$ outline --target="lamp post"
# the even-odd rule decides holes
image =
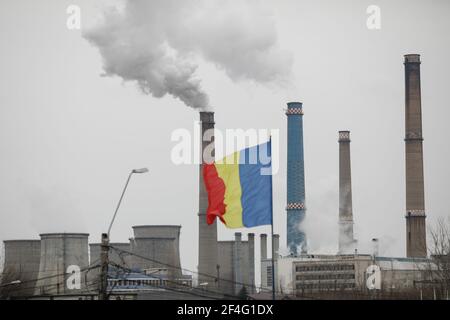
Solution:
[[[100,281],[99,296],[99,300],[108,300],[107,291],[107,279],[108,273],[109,255],[109,246],[110,232],[125,194],[132,175],[135,174],[143,174],[149,171],[147,168],[142,168],[140,169],[133,169],[129,174],[127,180],[116,208],[108,229],[108,233],[103,233],[101,239],[101,264]]]

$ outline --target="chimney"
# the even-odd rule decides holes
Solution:
[[[373,252],[373,256],[375,257],[379,256],[379,239],[377,238],[373,238],[375,239],[372,239]]]
[[[353,229],[352,196],[351,169],[350,144],[350,131],[340,131],[339,134],[339,206],[339,245],[338,254],[353,254],[355,247],[355,243]]]
[[[406,175],[406,237],[407,257],[427,257],[426,234],[424,191],[423,154],[422,119],[421,103],[420,62],[420,55],[416,54],[405,55],[405,123]]]
[[[278,260],[279,254],[279,242],[280,236],[278,234],[274,234],[273,237],[274,237],[273,242],[273,256],[274,260]]]
[[[235,288],[234,292],[236,296],[240,291],[241,290],[243,281],[242,280],[242,275],[241,271],[242,269],[241,252],[242,234],[238,232],[236,233],[235,234],[235,240],[233,246],[233,250],[234,278]]]
[[[202,171],[203,163],[214,161],[214,112],[200,112],[201,130],[201,155],[202,163],[199,169],[199,243],[198,270],[199,284],[208,283],[208,288],[216,287],[216,280],[218,261],[217,226],[215,221],[212,225],[207,225],[206,214],[208,203],[208,196],[204,184]],[[207,151],[211,151],[209,156]]]
[[[306,235],[301,229],[301,225],[305,217],[305,188],[304,165],[303,130],[303,110],[302,103],[296,102],[288,103],[288,108],[286,112],[288,121],[287,162],[287,204],[286,208],[287,214],[287,245],[291,254],[297,256],[299,247],[301,252],[305,254],[307,249],[306,242]]]
[[[267,258],[267,234],[261,234],[260,237],[260,247],[261,255],[260,260],[266,260]]]
[[[248,288],[250,293],[255,293],[255,234],[253,233],[249,233],[248,236],[248,251],[249,271],[249,276],[251,288]]]

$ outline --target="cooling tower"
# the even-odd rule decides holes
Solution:
[[[3,274],[1,284],[1,295],[9,297],[17,297],[32,296],[34,293],[36,281],[39,272],[40,258],[40,251],[41,249],[40,240],[9,240],[4,242],[4,248],[5,252]],[[19,280],[21,284],[10,284]]]
[[[211,225],[207,225],[207,220],[206,213],[208,205],[208,198],[203,179],[202,169],[203,165],[200,165],[199,182],[199,210],[198,214],[199,220],[199,245],[198,268],[198,283],[204,286],[207,282],[209,288],[217,286],[216,275],[217,271],[218,259],[217,228],[216,221]],[[202,163],[207,162],[214,161],[214,159],[208,159],[206,153],[211,150],[214,150],[214,112],[200,112],[201,130],[201,147]],[[210,156],[214,156],[214,152],[212,151]]]
[[[340,131],[339,134],[339,241],[338,246],[339,244],[338,254],[353,254],[356,247],[356,243],[354,239],[353,227],[352,196],[351,168],[350,145],[350,131]]]
[[[288,103],[288,108],[286,113],[288,121],[287,164],[287,245],[292,255],[297,255],[299,250],[303,253],[306,253],[306,236],[302,229],[302,223],[305,217],[305,188],[304,165],[303,130],[303,112],[302,103],[296,102]]]
[[[132,261],[132,268],[151,273],[162,273],[167,272],[170,276],[177,277],[182,276],[179,247],[180,235],[181,226],[159,226],[133,226],[134,238],[130,239],[132,253],[140,257],[133,256]]]
[[[426,220],[424,194],[423,150],[422,120],[421,99],[420,66],[421,64],[420,55],[416,54],[405,55],[405,139],[406,161],[406,237],[407,257],[427,257],[426,234]]]
[[[40,234],[41,242],[40,265],[38,279],[36,286],[35,295],[76,294],[88,290],[95,290],[97,285],[85,282],[85,275],[89,264],[88,247],[88,234],[74,233],[64,233],[60,234]],[[80,283],[79,289],[73,285],[71,269],[78,268],[81,272],[79,279]]]

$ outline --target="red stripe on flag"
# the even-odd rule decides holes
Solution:
[[[225,214],[226,206],[224,202],[225,193],[226,187],[224,182],[219,176],[216,168],[214,164],[203,164],[203,178],[206,190],[208,194],[208,198],[207,221],[208,225],[213,224],[217,216],[224,223],[223,215]]]

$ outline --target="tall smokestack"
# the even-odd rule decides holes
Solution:
[[[248,236],[248,254],[249,266],[248,270],[249,270],[250,287],[249,289],[250,293],[255,293],[255,234],[253,233],[249,233]]]
[[[216,279],[218,260],[217,227],[215,220],[212,225],[208,225],[206,215],[208,204],[208,196],[203,182],[202,165],[201,163],[199,173],[199,253],[198,259],[199,284],[208,283],[208,288],[216,287]],[[214,112],[200,112],[201,130],[201,155],[202,163],[214,161]],[[206,154],[210,151],[209,155]]]
[[[305,216],[305,188],[304,165],[303,130],[303,114],[302,103],[296,102],[288,103],[288,108],[286,113],[288,120],[288,135],[287,166],[287,245],[292,255],[297,255],[300,248],[301,253],[306,253],[306,235],[300,228]]]
[[[338,254],[354,254],[355,244],[353,229],[352,196],[351,169],[350,144],[350,131],[340,131],[339,134],[339,249]]]
[[[267,258],[267,234],[261,234],[260,237],[260,260],[266,260]]]
[[[416,54],[405,55],[405,100],[406,110],[405,114],[406,132],[405,138],[406,152],[406,215],[407,257],[427,257],[426,234],[426,221],[424,198],[423,148],[422,123],[421,98],[420,67],[420,55]]]

